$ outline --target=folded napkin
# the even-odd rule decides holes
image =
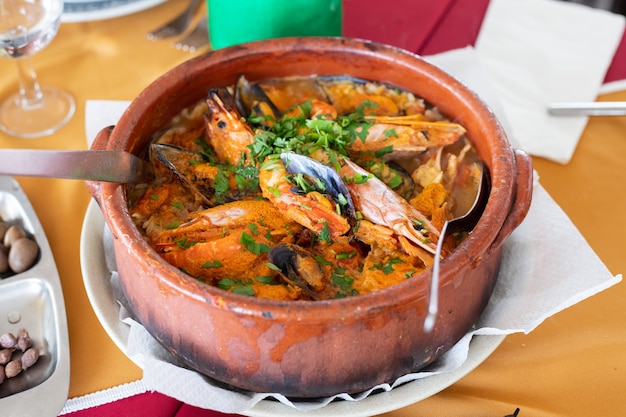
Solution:
[[[587,117],[560,117],[547,115],[547,107],[551,102],[570,101],[594,101],[624,32],[625,20],[623,16],[569,2],[550,0],[491,0],[475,45],[477,51],[500,96],[506,115],[511,125],[511,135],[527,152],[561,163],[567,163],[571,158],[587,121]]]

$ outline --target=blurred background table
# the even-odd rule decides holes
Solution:
[[[626,373],[625,288],[617,285],[550,318],[529,335],[513,334],[478,368],[449,388],[419,403],[387,414],[391,416],[505,416],[520,408],[520,416],[623,416]],[[170,41],[150,42],[145,34],[183,9],[187,2],[168,1],[141,12],[108,20],[63,24],[57,37],[48,48],[33,58],[41,83],[65,87],[77,100],[77,113],[66,126],[52,136],[29,140],[15,139],[0,132],[0,148],[86,149],[85,125],[85,104],[87,100],[131,100],[152,81],[171,68],[208,49],[202,49],[192,54],[170,47]],[[82,282],[79,253],[82,222],[90,197],[82,181],[18,178],[39,216],[55,256],[63,285],[70,337],[71,364],[70,399],[141,379],[141,370],[115,346],[98,321],[91,307]],[[533,159],[542,184],[570,217],[614,275],[626,270],[625,242],[621,239],[626,229],[624,188],[626,172],[623,168],[626,157],[626,117],[597,117],[590,120],[572,160],[568,165],[561,165],[538,158]],[[489,0],[458,0],[432,1],[392,0],[384,2],[344,0],[344,35],[371,39],[397,45],[425,55],[473,44]],[[149,415],[154,416],[217,416],[221,414],[188,406],[158,394],[147,393],[117,403],[71,414],[77,416]],[[16,90],[17,78],[13,63],[5,59],[0,66],[0,96],[6,96]],[[626,46],[623,39],[616,60],[607,73],[607,81],[626,80]],[[599,96],[600,100],[626,100],[626,83],[617,91]]]

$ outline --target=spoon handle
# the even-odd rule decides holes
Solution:
[[[562,102],[558,103],[553,103],[548,106],[548,114],[556,116],[617,116],[626,115],[626,102]]]
[[[427,314],[424,323],[424,332],[430,333],[433,329],[438,311],[438,296],[441,254],[446,234],[465,230],[466,231],[472,230],[479,220],[485,208],[491,188],[491,178],[488,170],[481,161],[477,166],[479,170],[479,180],[474,201],[468,212],[461,216],[450,220],[445,221],[442,227],[434,255],[431,278],[430,295]]]
[[[143,173],[143,160],[128,152],[120,151],[73,150],[75,151],[49,150],[4,149],[0,151],[0,175],[28,176],[88,180],[119,183],[127,183],[137,180]]]
[[[439,272],[441,255],[444,239],[449,223],[447,220],[442,227],[434,256],[431,279],[430,294],[427,314],[424,323],[424,332],[430,333],[433,329],[438,311],[438,300],[439,278]]]

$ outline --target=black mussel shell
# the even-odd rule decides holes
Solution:
[[[323,282],[325,278],[324,272],[320,264],[315,260],[313,255],[308,253],[305,249],[293,244],[280,244],[273,247],[268,254],[269,261],[280,269],[281,273],[281,278],[289,284],[297,287],[304,291],[311,299],[315,300],[320,298],[319,294],[315,291],[314,286]]]
[[[263,119],[270,118],[277,121],[281,116],[280,112],[272,102],[261,87],[255,83],[250,83],[242,74],[238,79],[235,88],[235,104],[239,112],[243,117],[248,118],[252,115]]]
[[[335,203],[339,203],[341,214],[345,216],[352,222],[356,220],[356,210],[349,191],[347,187],[336,170],[310,157],[292,152],[285,152],[280,155],[282,161],[287,171],[292,174],[303,174],[315,179],[318,179],[324,183],[326,189],[325,192]]]

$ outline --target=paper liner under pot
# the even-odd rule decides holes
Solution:
[[[107,183],[87,183],[98,203],[114,236],[114,248],[123,287],[132,309],[148,331],[170,351],[191,367],[217,380],[251,391],[278,392],[295,398],[328,396],[341,392],[357,392],[417,370],[430,363],[450,348],[472,327],[487,303],[495,283],[500,262],[502,243],[522,221],[530,205],[532,190],[532,170],[530,158],[524,152],[512,150],[497,120],[481,100],[458,81],[419,57],[396,48],[364,41],[336,38],[287,38],[252,43],[216,51],[195,58],[173,69],[155,81],[135,99],[114,128],[102,130],[95,141],[92,149],[121,149],[141,154],[156,132],[167,124],[180,110],[203,99],[209,87],[232,84],[241,73],[252,79],[312,74],[326,75],[347,74],[360,78],[387,82],[413,92],[439,108],[443,114],[466,127],[468,137],[489,169],[492,179],[492,191],[484,214],[474,231],[441,265],[440,302],[436,325],[432,333],[424,334],[423,323],[427,309],[430,271],[381,291],[339,300],[286,302],[258,299],[226,292],[188,277],[164,261],[148,244],[129,216],[124,186]]]

